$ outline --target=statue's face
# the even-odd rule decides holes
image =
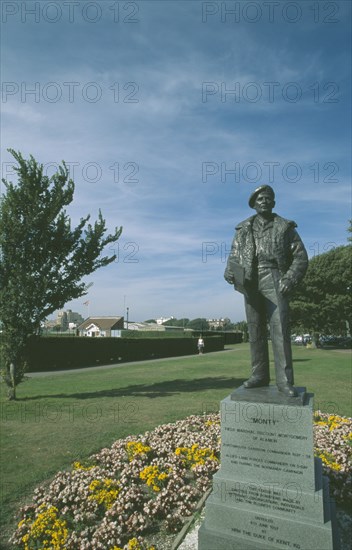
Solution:
[[[264,192],[260,192],[262,193],[259,193],[255,200],[254,207],[258,214],[271,214],[272,211],[275,205],[275,202],[270,193]]]

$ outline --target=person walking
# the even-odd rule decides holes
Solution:
[[[198,349],[198,353],[201,354],[203,354],[204,350],[204,341],[201,335],[198,339],[197,345]]]

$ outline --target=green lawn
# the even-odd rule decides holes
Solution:
[[[28,379],[17,388],[17,402],[7,402],[4,387],[1,393],[1,526],[2,538],[0,546],[5,548],[5,542],[14,525],[13,515],[19,504],[29,499],[32,491],[39,483],[49,478],[59,470],[69,467],[75,459],[83,459],[98,450],[127,435],[141,433],[160,424],[184,418],[188,415],[215,412],[219,411],[219,402],[249,376],[249,352],[248,343],[228,347],[226,351],[200,356],[184,357],[130,364],[96,370],[48,375]],[[350,389],[351,385],[351,357],[348,351],[313,350],[294,346],[295,380],[296,386],[307,386],[308,391],[315,393],[315,408],[351,417]]]

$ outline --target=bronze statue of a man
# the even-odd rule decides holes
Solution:
[[[307,252],[295,228],[296,223],[283,218],[272,212],[275,205],[275,192],[268,184],[257,188],[249,198],[249,206],[255,209],[257,213],[237,225],[230,254],[224,276],[227,282],[234,285],[235,289],[244,294],[251,352],[252,370],[251,377],[243,384],[246,389],[269,385],[270,380],[267,329],[267,323],[269,323],[274,356],[277,389],[292,398],[297,395],[294,384],[289,322],[289,313],[288,294],[304,276],[308,266]]]

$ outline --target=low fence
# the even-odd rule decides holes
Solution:
[[[189,355],[197,353],[197,339],[193,338],[127,338],[109,338],[69,337],[65,338],[32,336],[28,341],[27,352],[28,372],[35,372],[78,368],[124,362],[144,360],[176,356]],[[224,335],[215,335],[204,339],[206,352],[224,350]]]

